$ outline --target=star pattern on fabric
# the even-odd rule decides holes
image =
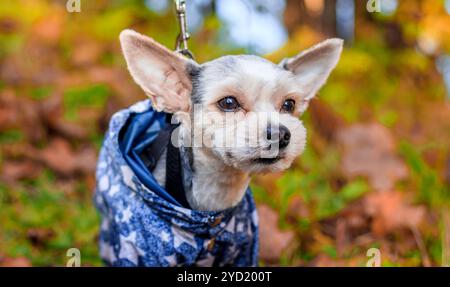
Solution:
[[[131,207],[129,206],[123,211],[121,221],[126,223],[129,222],[133,214],[132,215]]]
[[[101,230],[103,230],[107,231],[109,227],[109,222],[105,217],[103,220],[102,218],[101,226]]]
[[[258,225],[259,221],[257,210],[255,210],[257,209],[253,210],[252,215],[251,217],[254,224],[257,225]]]
[[[169,242],[170,240],[170,234],[165,231],[163,231],[160,233],[160,237],[163,241],[164,242]]]
[[[171,230],[173,235],[174,241],[174,246],[175,248],[179,248],[183,243],[185,243],[197,249],[197,245],[194,238],[194,234],[191,233],[183,230],[180,228],[176,226],[171,226]]]
[[[95,199],[98,205],[100,205],[100,206],[104,204],[104,202],[103,197],[99,194],[101,193],[97,193],[95,196]]]
[[[162,258],[168,262],[169,266],[175,266],[177,265],[177,261],[176,256],[177,255],[173,254],[169,256],[165,256]]]
[[[239,232],[243,232],[244,230],[245,225],[244,224],[243,222],[239,222],[236,227],[236,231]]]
[[[123,176],[123,179],[124,183],[132,189],[136,189],[135,183],[134,183],[132,179],[133,179],[133,173],[129,166],[122,165],[120,168]]]
[[[235,231],[235,217],[233,216],[230,220],[229,222],[225,228],[225,230],[231,233],[234,233]]]
[[[107,175],[104,175],[100,178],[98,186],[100,191],[104,191],[108,190],[109,186],[109,179]]]
[[[115,184],[113,185],[112,185],[108,193],[108,195],[112,197],[117,193],[121,190],[120,189],[119,185]]]
[[[100,244],[100,254],[101,258],[105,259],[112,263],[114,263],[117,259],[114,250],[113,246],[112,246],[106,242],[102,242],[102,244]]]
[[[98,169],[104,169],[108,166],[107,165],[106,161],[103,161],[98,164]]]
[[[196,266],[201,267],[211,267],[213,265],[215,258],[211,253],[207,253],[205,257],[201,259],[196,262]]]
[[[120,235],[120,249],[119,256],[118,254],[119,259],[126,259],[136,265],[138,264],[138,257],[145,254],[145,251],[144,251],[140,249],[139,248],[136,243],[136,231],[133,231],[127,236]]]
[[[236,245],[234,244],[230,246],[227,251],[227,259],[218,265],[222,267],[231,264],[238,256],[240,251],[239,247]]]

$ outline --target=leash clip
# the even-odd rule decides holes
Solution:
[[[186,9],[186,1],[184,0],[174,0],[176,12],[179,24],[180,32],[177,37],[176,40],[175,50],[178,52],[191,59],[195,59],[192,53],[188,48],[188,46],[187,42],[190,37],[189,33],[187,32]]]

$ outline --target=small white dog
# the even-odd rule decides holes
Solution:
[[[291,58],[284,60],[278,65],[259,57],[248,55],[230,55],[200,64],[166,48],[152,39],[130,30],[126,30],[121,33],[120,39],[129,70],[134,79],[151,99],[155,109],[169,113],[189,115],[188,119],[181,116],[180,134],[185,142],[187,137],[193,135],[189,142],[198,140],[191,129],[200,130],[202,144],[193,146],[189,150],[192,161],[192,185],[185,190],[187,200],[192,209],[214,211],[223,210],[234,206],[240,202],[248,186],[251,174],[257,172],[271,172],[285,170],[304,149],[306,138],[306,131],[299,117],[305,110],[309,102],[323,85],[338,62],[344,42],[339,39],[329,39]],[[165,152],[160,158],[153,173],[161,186],[165,186]],[[277,153],[271,157],[262,156],[262,152],[268,149],[267,140],[278,143]],[[226,136],[256,143],[252,145],[223,144]],[[265,126],[261,128],[261,121],[255,120],[261,113],[266,115],[264,122]],[[227,120],[228,115],[233,115],[233,121]],[[198,114],[200,110],[202,115],[200,120]],[[203,142],[209,137],[208,143]]]
[[[101,258],[111,266],[258,266],[258,219],[255,205],[248,185],[252,173],[285,170],[304,149],[307,133],[299,118],[337,63],[342,49],[342,40],[336,39],[327,40],[277,65],[256,56],[225,56],[201,65],[160,45],[153,40],[130,30],[125,30],[120,36],[122,47],[131,75],[151,99],[152,108],[149,101],[144,101],[118,112],[112,118],[99,157],[96,174],[97,179],[96,204],[103,217],[99,237]],[[170,118],[178,121],[176,125],[167,122]]]

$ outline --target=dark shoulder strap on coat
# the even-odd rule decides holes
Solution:
[[[182,172],[180,151],[178,147],[175,147],[171,141],[172,132],[180,125],[171,123],[171,115],[168,114],[166,120],[166,126],[158,134],[156,138],[152,143],[143,153],[141,157],[151,173],[165,150],[166,150],[166,169],[165,188],[168,193],[184,207],[190,208],[186,198],[182,177]]]
[[[167,144],[166,169],[166,181],[165,187],[168,193],[172,195],[183,207],[190,207],[187,201],[182,178],[182,171],[181,162],[180,149],[174,146],[170,139]],[[175,128],[179,125],[175,125],[174,129]]]

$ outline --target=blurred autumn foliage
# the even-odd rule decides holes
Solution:
[[[338,66],[303,118],[309,132],[307,150],[285,173],[256,176],[251,184],[258,203],[261,226],[261,265],[321,266],[366,266],[366,251],[373,247],[381,249],[382,266],[434,266],[450,264],[450,152],[450,108],[442,73],[435,67],[438,57],[450,53],[450,15],[444,10],[443,1],[400,1],[396,12],[391,16],[366,12],[365,1],[357,1],[354,40],[348,42]],[[145,7],[143,1],[82,1],[82,13],[67,13],[64,1],[21,0],[1,2],[0,14],[0,266],[65,266],[67,248],[80,248],[82,265],[102,265],[98,256],[97,239],[99,219],[92,203],[96,157],[109,119],[114,112],[145,97],[128,75],[118,42],[119,31],[130,27],[151,36],[171,48],[178,30],[174,15],[170,12],[157,14]],[[276,62],[336,33],[334,22],[327,15],[331,1],[326,1],[322,14],[307,9],[313,1],[287,0],[284,18],[290,39],[283,47],[266,57]],[[229,53],[245,53],[231,44],[219,44],[221,22],[211,13],[189,43],[199,63]]]

